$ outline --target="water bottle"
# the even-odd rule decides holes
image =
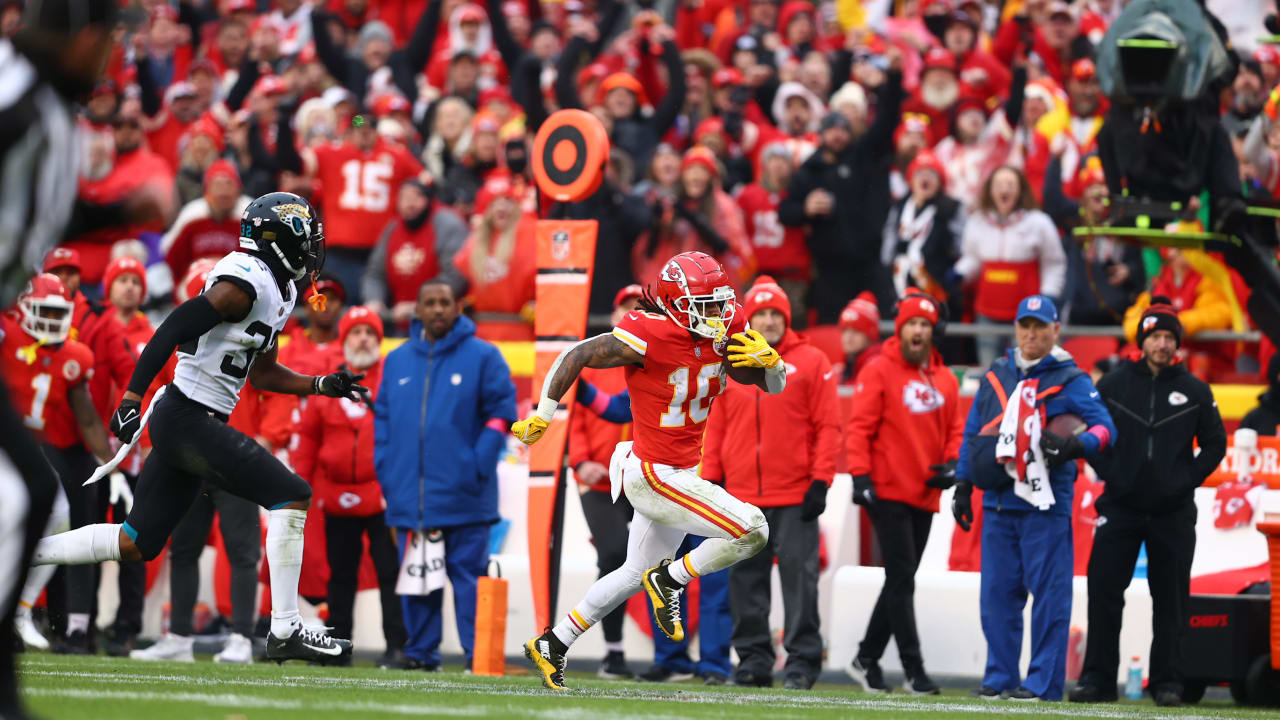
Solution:
[[[1139,655],[1131,657],[1125,689],[1125,695],[1128,699],[1135,700],[1141,700],[1143,691],[1142,678],[1142,668]]]

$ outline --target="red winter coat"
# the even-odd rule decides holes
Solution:
[[[870,474],[877,498],[902,502],[926,510],[938,512],[940,491],[926,486],[925,482],[933,475],[930,466],[957,458],[962,439],[965,416],[958,402],[958,383],[935,350],[926,368],[911,366],[902,358],[900,338],[894,337],[884,342],[882,353],[866,365],[858,375],[847,429],[846,444],[849,472],[854,476]]]
[[[762,507],[800,505],[813,479],[830,483],[834,475],[839,443],[839,422],[835,375],[825,354],[794,331],[788,330],[778,350],[787,366],[787,386],[782,393],[773,396],[755,387],[732,382],[713,405],[705,431],[702,477],[715,481],[724,480],[726,490],[741,500]]]
[[[94,407],[105,424],[115,409],[116,401],[127,387],[136,364],[136,359],[124,328],[110,305],[90,304],[82,293],[77,292],[73,314],[73,338],[89,347],[94,357],[94,371],[89,381],[89,390]]]
[[[317,504],[327,515],[368,516],[385,510],[385,504],[374,468],[373,451],[374,427],[372,410],[362,402],[354,402],[348,399],[317,396],[308,399],[297,426],[298,448],[290,455],[299,476],[312,481],[318,464],[322,469],[326,481],[316,486]],[[381,358],[374,366],[364,371],[368,385],[375,393],[379,385],[383,365]]]

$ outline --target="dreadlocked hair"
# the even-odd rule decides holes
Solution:
[[[644,286],[642,295],[639,301],[639,309],[644,312],[665,315],[665,311],[660,301],[654,297],[651,286]]]

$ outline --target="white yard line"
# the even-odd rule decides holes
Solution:
[[[611,688],[595,683],[568,691],[565,699],[610,700],[633,700],[720,705],[767,705],[770,709],[859,710],[890,712],[959,713],[1016,716],[1087,716],[1112,720],[1218,720],[1231,714],[1199,715],[1136,710],[1129,711],[1098,706],[1069,706],[1058,703],[1021,703],[1014,701],[969,702],[850,697],[763,691],[702,691],[674,686],[654,690]],[[464,681],[430,677],[415,680],[354,676],[289,675],[277,678],[223,677],[216,675],[186,675],[136,671],[137,666],[115,672],[61,670],[58,663],[24,661],[21,672],[24,676],[83,681],[108,685],[155,683],[205,687],[300,688],[329,689],[375,689],[469,693],[478,696],[503,697],[550,697],[550,693],[533,684],[503,684],[502,679],[476,678]],[[564,708],[552,712],[506,705],[498,706],[470,705],[466,707],[372,703],[325,702],[306,706],[315,709],[341,709],[379,711],[396,714],[429,714],[474,715],[491,713],[546,716],[550,718],[578,717],[589,720],[599,717],[599,710]],[[211,699],[205,704],[215,704],[218,698],[243,698],[248,702],[277,702],[254,695],[237,695],[222,693],[152,693],[121,690],[95,690],[31,688],[28,683],[25,693],[51,695],[83,692],[96,697],[114,693],[130,694],[157,700],[173,699],[186,696]],[[293,708],[301,707],[301,701],[277,701]],[[646,720],[661,717],[652,712],[645,712]]]

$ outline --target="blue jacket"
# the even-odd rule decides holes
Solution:
[[[516,394],[508,366],[496,346],[475,337],[475,323],[461,315],[446,337],[434,342],[423,339],[422,326],[416,319],[410,325],[410,339],[387,356],[375,405],[374,463],[387,505],[385,522],[392,527],[426,529],[498,521],[497,463],[507,435],[485,425],[496,417],[510,424],[516,417]]]
[[[983,507],[996,510],[1036,510],[1014,493],[1012,480],[995,457],[996,436],[979,436],[983,426],[1002,416],[1004,410],[989,378],[994,375],[1008,397],[1021,379],[1038,377],[1040,393],[1059,385],[1059,390],[1043,399],[1047,419],[1066,413],[1077,414],[1091,428],[1097,425],[1105,427],[1113,444],[1116,438],[1116,428],[1090,377],[1078,367],[1069,353],[1056,346],[1052,352],[1025,373],[1017,368],[1012,348],[993,363],[988,373],[983,376],[966,422],[956,475],[983,489]],[[1047,513],[1070,516],[1077,468],[1073,461],[1050,469],[1050,482],[1056,501]],[[1101,442],[1097,434],[1085,433],[1079,436],[1084,445],[1086,458],[1093,458],[1099,451]]]

